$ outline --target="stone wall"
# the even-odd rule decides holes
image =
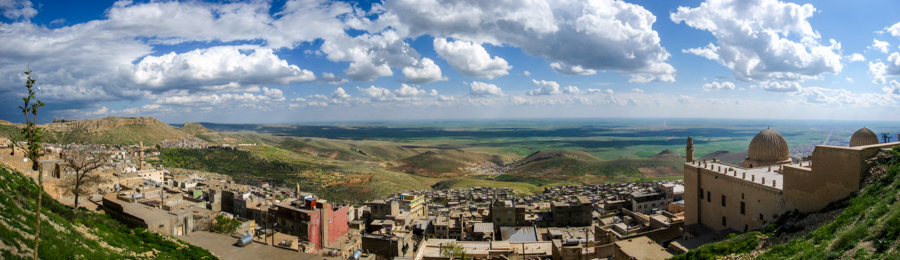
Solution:
[[[742,176],[735,177],[717,172],[687,163],[685,167],[685,225],[700,223],[716,231],[724,230],[729,228],[741,232],[755,229],[786,211],[785,201],[780,189],[762,185],[741,179]],[[742,201],[744,205],[744,214],[740,210]],[[722,207],[722,198],[724,194],[726,202]],[[701,190],[704,194],[701,200],[700,195]],[[725,220],[723,226],[723,216]]]
[[[784,168],[784,184],[785,198],[789,210],[798,210],[802,212],[812,212],[820,210],[832,202],[843,199],[860,188],[860,184],[868,170],[865,160],[874,156],[882,149],[900,145],[900,142],[851,147],[826,146],[822,145],[816,146],[812,156],[812,167],[791,165]]]

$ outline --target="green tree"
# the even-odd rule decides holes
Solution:
[[[31,78],[31,72],[30,67],[25,73],[27,77],[26,82],[26,86],[28,94],[21,99],[24,101],[24,106],[19,106],[25,116],[26,120],[25,126],[21,131],[25,138],[26,144],[18,146],[25,151],[25,155],[32,163],[32,169],[38,172],[38,183],[40,190],[37,194],[36,221],[34,239],[34,252],[33,259],[38,260],[38,246],[40,234],[41,210],[43,191],[42,174],[38,160],[42,155],[41,138],[42,130],[36,126],[38,108],[46,105],[35,98],[35,93],[33,88],[35,80]]]
[[[211,224],[210,230],[214,232],[221,233],[230,234],[237,230],[237,229],[242,223],[238,220],[233,218],[229,218],[222,214],[216,216],[215,220]]]
[[[441,245],[440,250],[440,255],[446,257],[456,258],[461,259],[465,259],[465,248],[460,244],[456,242],[452,242]]]

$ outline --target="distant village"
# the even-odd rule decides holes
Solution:
[[[256,186],[245,185],[221,178],[176,174],[144,162],[145,152],[143,145],[71,145],[43,144],[45,156],[41,158],[42,174],[33,170],[21,151],[8,140],[0,138],[0,161],[32,177],[43,174],[45,192],[65,205],[75,206],[74,197],[59,188],[60,181],[72,173],[66,171],[60,156],[76,151],[83,153],[108,156],[108,166],[95,171],[105,181],[95,186],[96,193],[79,200],[79,206],[105,213],[130,227],[147,229],[162,234],[179,237],[209,230],[216,216],[221,215],[238,220],[241,224],[222,247],[240,247],[255,243],[278,248],[288,254],[313,254],[328,258],[357,259],[450,259],[454,258],[489,259],[662,259],[687,251],[681,228],[684,223],[684,183],[680,181],[633,182],[596,185],[546,187],[541,195],[517,196],[512,189],[481,188],[405,191],[359,205],[331,202],[294,187],[280,187],[266,183]],[[201,139],[161,141],[159,146],[201,149],[237,149],[230,147],[211,147]]]

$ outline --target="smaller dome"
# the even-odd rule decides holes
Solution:
[[[860,129],[854,133],[850,139],[850,147],[870,145],[879,143],[878,137],[874,132],[869,129],[864,127],[865,128]]]

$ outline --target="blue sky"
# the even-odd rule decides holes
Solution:
[[[116,116],[152,116],[171,123],[198,121],[232,123],[290,123],[316,121],[621,117],[897,120],[900,80],[900,3],[893,1],[822,1],[808,2],[756,1],[565,1],[397,0],[354,2],[312,0],[207,2],[199,1],[44,1],[0,0],[0,119],[21,123],[17,108],[24,93],[24,71],[30,62],[38,87],[38,98],[49,105],[41,112],[41,121]]]

